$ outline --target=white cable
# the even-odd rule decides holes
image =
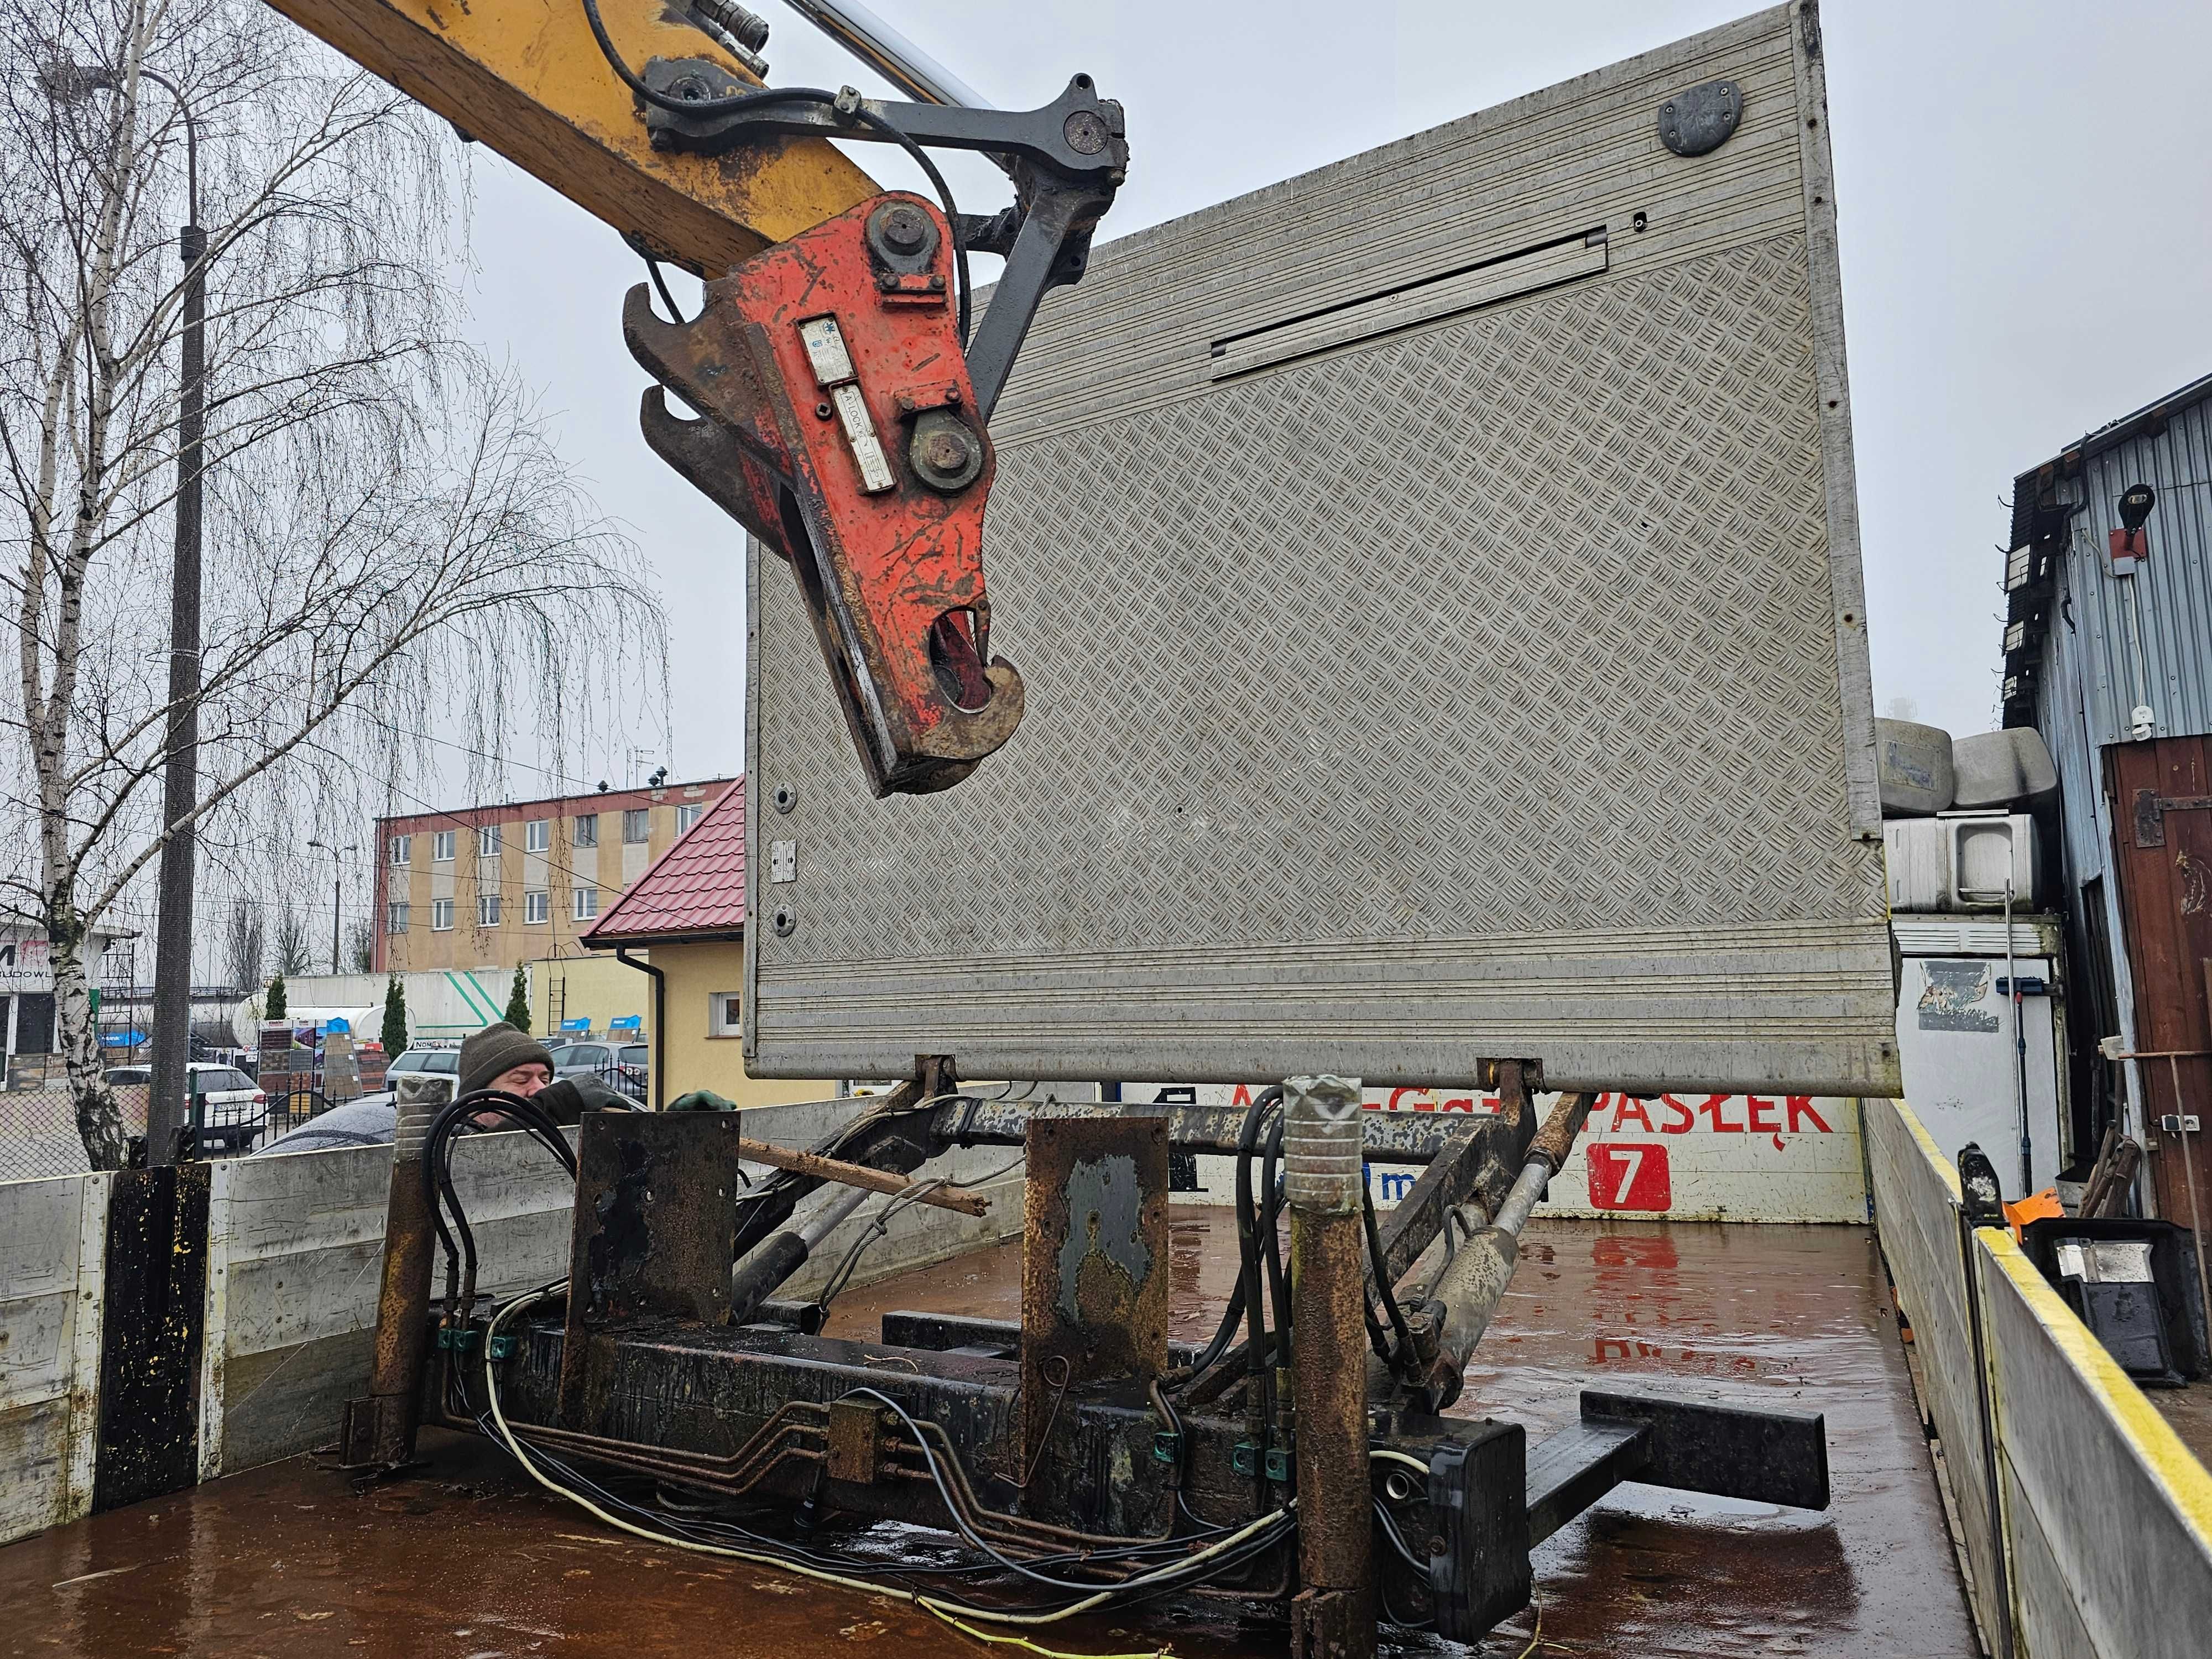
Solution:
[[[1370,1449],[1370,1461],[1389,1461],[1402,1464],[1419,1471],[1425,1476],[1431,1473],[1430,1464],[1407,1454],[1388,1449],[1376,1448]]]

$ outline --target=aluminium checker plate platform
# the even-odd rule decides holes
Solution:
[[[1205,1080],[1330,1070],[1379,1082],[1473,1081],[1484,1057],[1540,1058],[1548,1086],[1893,1092],[1893,994],[1818,13],[1802,3],[1770,11],[1098,248],[1083,284],[1048,301],[993,425],[1000,469],[985,534],[998,639],[1030,676],[1030,716],[1006,749],[950,793],[872,801],[854,763],[790,571],[756,547],[750,556],[746,1062],[756,1076],[900,1077],[919,1053],[952,1054],[970,1077]]]

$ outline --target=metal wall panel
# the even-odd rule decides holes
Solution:
[[[1809,7],[1764,14],[1099,248],[1082,286],[1048,302],[994,424],[1000,465],[988,538],[996,646],[1027,678],[1029,716],[1009,746],[945,795],[868,799],[788,572],[754,550],[748,785],[755,846],[749,927],[746,1057],[755,1075],[897,1075],[918,1052],[952,1053],[970,1076],[1196,1079],[1334,1069],[1388,1082],[1467,1079],[1484,1056],[1541,1057],[1553,1083],[1857,1094],[1895,1086],[1892,1005],[1821,65]],[[1711,154],[1679,158],[1656,136],[1668,97],[1723,77],[1742,88],[1743,125]],[[1322,317],[1361,307],[1401,327],[1352,339]],[[1471,296],[1472,310],[1380,301],[1418,289]],[[1318,349],[1278,361],[1241,343],[1304,337]]]
[[[2033,724],[2049,745],[2059,775],[2062,854],[2070,907],[2079,916],[2086,883],[2106,876],[2104,926],[2113,951],[2116,1012],[2128,1048],[2152,1046],[2140,1041],[2129,933],[2123,919],[2121,883],[2112,873],[2115,827],[2106,789],[2106,748],[2131,742],[2131,710],[2141,701],[2152,707],[2158,738],[2212,735],[2212,396],[2176,410],[2160,424],[2100,448],[2094,435],[2083,441],[2079,475],[2058,482],[2057,499],[2081,507],[2056,569],[2053,620],[2038,657]],[[2136,482],[2152,484],[2159,498],[2148,527],[2151,554],[2130,577],[2111,573],[2108,536],[2119,526],[2117,498]],[[2128,1060],[2129,1098],[2142,1102],[2148,1080],[2136,1062]]]

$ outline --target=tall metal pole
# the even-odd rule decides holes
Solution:
[[[1289,1079],[1284,1085],[1285,1191],[1290,1205],[1292,1319],[1291,1380],[1295,1403],[1299,1574],[1304,1586],[1291,1601],[1291,1648],[1294,1659],[1370,1659],[1376,1650],[1372,1502],[1365,1394],[1367,1347],[1363,1312],[1366,1259],[1362,1223],[1364,1181],[1359,1080],[1325,1076]]]
[[[343,972],[340,959],[340,926],[342,882],[342,868],[334,852],[332,933],[331,959],[333,976]]]
[[[169,90],[184,118],[187,138],[188,219],[179,237],[185,271],[182,311],[178,474],[175,519],[163,822],[168,835],[160,857],[151,1070],[147,1137],[149,1163],[156,1166],[172,1164],[185,1114],[189,1060],[196,831],[188,821],[197,805],[197,752],[200,695],[206,233],[198,222],[196,127],[182,94],[167,80],[142,70],[141,75]]]

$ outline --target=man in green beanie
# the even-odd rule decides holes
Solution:
[[[533,1101],[561,1125],[574,1125],[586,1109],[635,1109],[635,1103],[588,1072],[555,1082],[552,1055],[540,1042],[503,1020],[489,1025],[465,1039],[459,1051],[458,1084],[461,1096],[487,1088]],[[475,1121],[480,1127],[507,1127],[496,1113],[479,1114]]]
[[[466,1038],[459,1050],[458,1086],[462,1095],[492,1088],[528,1099],[553,1082],[553,1057],[543,1044],[505,1020],[489,1024]]]

